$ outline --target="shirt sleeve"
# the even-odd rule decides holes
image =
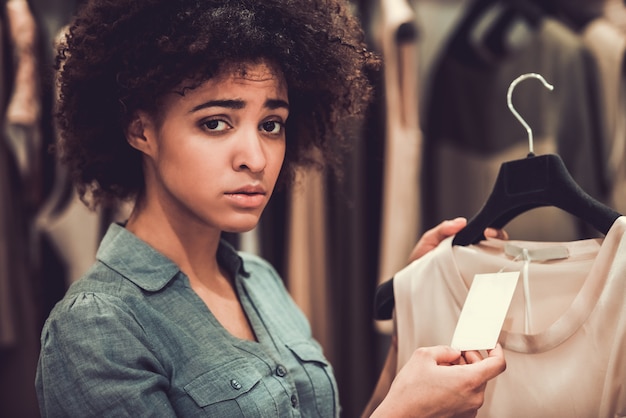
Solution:
[[[42,417],[176,417],[167,395],[169,380],[165,369],[156,356],[142,327],[119,299],[112,296],[88,293],[79,295],[56,312],[47,322],[42,333],[42,345],[36,377],[36,386]]]

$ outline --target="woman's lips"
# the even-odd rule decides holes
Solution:
[[[249,209],[255,209],[262,206],[264,204],[266,197],[266,193],[263,188],[256,186],[248,186],[229,192],[225,193],[225,196],[230,199],[233,204],[242,208]]]

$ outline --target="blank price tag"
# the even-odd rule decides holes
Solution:
[[[487,350],[495,348],[500,333],[516,287],[520,272],[501,272],[492,274],[477,274],[474,278],[460,315],[452,340],[451,346],[462,351],[473,350]]]

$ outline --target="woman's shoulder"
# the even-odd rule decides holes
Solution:
[[[63,318],[74,317],[86,319],[98,315],[110,315],[115,312],[127,312],[130,304],[127,299],[136,297],[137,291],[135,286],[118,273],[109,269],[101,263],[96,262],[83,276],[71,284],[63,297],[55,306],[49,316],[49,320],[58,320]]]

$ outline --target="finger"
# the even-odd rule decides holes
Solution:
[[[437,364],[453,364],[458,361],[461,356],[461,351],[448,346],[435,346],[422,348],[419,350],[422,350],[432,357]]]
[[[500,357],[504,358],[504,351],[500,343],[497,343],[495,348],[487,351],[488,357]]]
[[[448,237],[457,233],[467,225],[467,219],[463,217],[458,217],[451,220],[447,220],[442,222],[431,230],[426,233],[432,232],[432,239],[438,243],[444,239]]]
[[[484,232],[485,237],[501,239],[502,240],[507,240],[509,239],[508,234],[504,229],[486,228]]]
[[[468,351],[464,352],[463,356],[469,365],[480,361],[483,360],[483,356],[477,351],[471,350],[473,351]]]
[[[423,234],[422,241],[430,246],[436,246],[442,241],[446,238],[457,233],[466,226],[467,222],[466,218],[460,217],[450,220],[443,221],[439,224],[433,228],[427,231]]]
[[[446,238],[455,234],[465,227],[467,220],[461,216],[452,220],[447,220],[442,222],[438,225],[424,233],[411,252],[409,258],[409,262],[420,258],[437,246]]]
[[[468,366],[479,370],[478,372],[482,377],[486,381],[491,379],[502,373],[506,368],[506,363],[503,350],[500,344],[497,344],[496,347],[488,352],[488,356],[481,361],[468,365]]]

